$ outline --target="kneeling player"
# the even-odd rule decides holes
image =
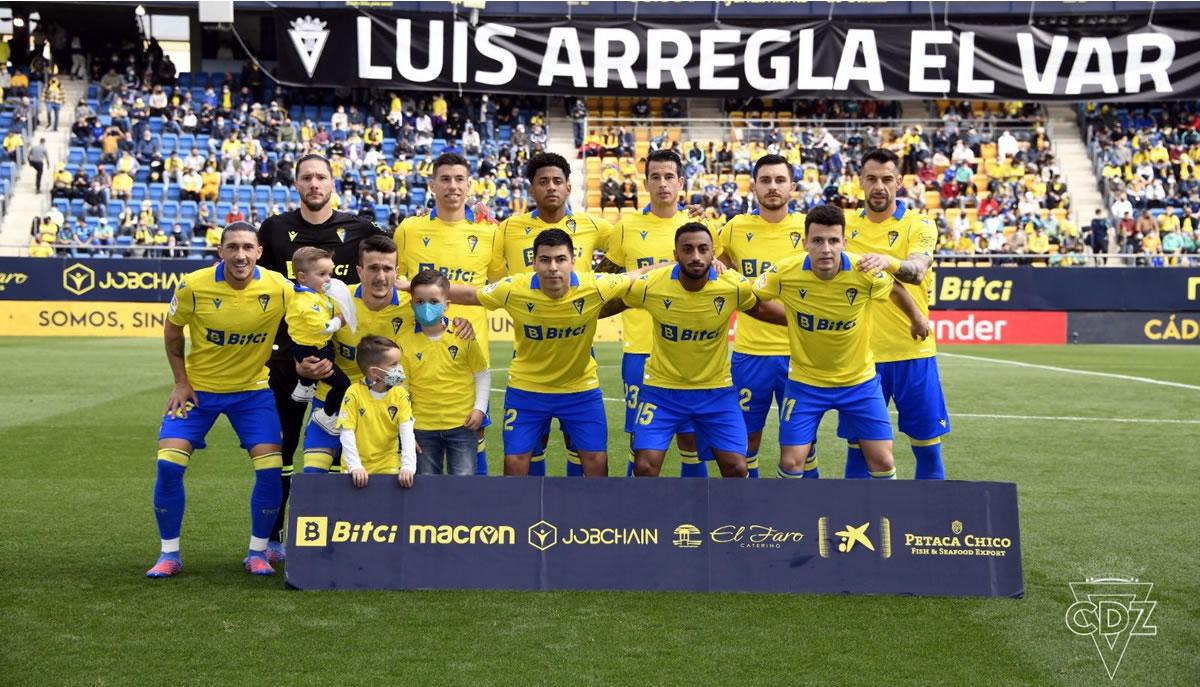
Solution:
[[[416,468],[416,444],[411,404],[408,390],[402,386],[404,378],[399,347],[394,342],[379,336],[366,336],[358,343],[357,362],[364,377],[347,391],[339,417],[342,460],[356,487],[366,487],[369,474],[398,474],[399,484],[406,488],[413,485]]]
[[[221,233],[218,265],[187,274],[175,291],[164,328],[167,356],[175,381],[160,428],[153,503],[161,540],[161,557],[145,575],[152,578],[167,578],[181,571],[180,535],[185,506],[183,477],[193,450],[204,448],[207,433],[222,413],[228,418],[238,436],[241,447],[248,451],[256,476],[250,500],[251,534],[248,553],[242,564],[253,575],[274,574],[265,550],[282,500],[281,471],[281,431],[265,364],[294,287],[281,274],[256,266],[262,250],[253,226],[235,221]],[[184,327],[188,328],[192,346],[184,359]]]
[[[895,479],[892,445],[893,435],[869,343],[872,303],[889,299],[909,315],[913,337],[927,336],[929,326],[906,291],[892,288],[893,279],[881,271],[861,272],[852,267],[857,257],[843,252],[844,216],[840,208],[826,205],[815,208],[806,218],[805,255],[784,258],[759,278],[754,291],[762,299],[779,299],[787,309],[791,362],[780,422],[780,478],[800,478],[822,416],[829,410],[838,410],[840,420],[859,437],[871,478]]]

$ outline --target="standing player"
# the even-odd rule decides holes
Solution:
[[[455,153],[443,153],[433,160],[429,187],[435,198],[435,207],[428,216],[406,218],[397,229],[395,238],[399,249],[399,272],[411,277],[426,269],[440,271],[453,284],[484,287],[489,279],[498,279],[504,273],[504,250],[503,235],[495,225],[485,222],[476,223],[474,214],[466,205],[470,184],[470,168],[467,159]],[[447,315],[460,315],[471,323],[485,357],[490,364],[486,310],[482,307],[459,306],[449,309]],[[476,474],[488,474],[483,428],[478,431],[478,445]]]
[[[689,214],[678,206],[679,196],[683,186],[682,160],[671,150],[658,150],[650,153],[646,159],[645,180],[651,203],[641,211],[623,216],[612,232],[607,253],[598,270],[604,272],[629,272],[648,265],[672,260],[675,232],[681,226],[689,222]],[[644,369],[652,347],[652,320],[648,313],[636,309],[622,313],[624,345],[622,363],[622,375],[626,397],[625,430],[632,436],[637,426],[637,410]],[[707,469],[698,457],[692,427],[684,425],[676,439],[682,459],[681,477],[707,477]],[[634,456],[631,448],[626,475],[632,475],[634,470]]]
[[[229,419],[255,470],[255,482],[250,501],[251,535],[248,553],[243,563],[247,571],[257,576],[275,573],[267,558],[268,538],[282,503],[280,425],[268,383],[267,360],[271,353],[271,342],[284,314],[293,286],[279,273],[256,266],[262,250],[252,225],[236,221],[222,231],[218,265],[187,274],[173,295],[164,332],[167,356],[175,381],[160,429],[153,503],[161,539],[161,555],[146,576],[153,578],[171,577],[182,569],[178,545],[185,506],[183,474],[194,450],[205,448],[205,437],[221,413]],[[191,350],[184,356],[184,327],[191,341]]]
[[[352,292],[352,300],[355,306],[357,326],[353,332],[344,326],[335,333],[333,341],[336,365],[353,383],[362,379],[363,374],[357,363],[358,343],[367,336],[379,336],[399,344],[405,337],[405,331],[413,328],[414,322],[409,294],[395,288],[397,257],[397,245],[385,235],[375,235],[361,241],[358,250],[356,276],[359,283]],[[304,434],[303,457],[305,473],[323,473],[340,470],[340,466],[334,464],[341,448],[339,437],[326,431],[319,423],[310,419]],[[306,365],[315,378],[323,378],[332,370],[332,364],[324,360]],[[459,319],[454,322],[455,335],[465,340],[473,339],[472,329],[465,320]],[[312,404],[314,413],[322,409],[329,386],[320,382]]]
[[[582,274],[574,272],[575,252],[570,236],[562,230],[554,228],[543,231],[534,241],[534,272],[508,277],[481,290],[451,285],[452,302],[506,310],[514,320],[515,354],[510,366],[504,418],[505,475],[527,475],[534,450],[541,446],[549,422],[556,417],[578,451],[585,476],[607,476],[607,422],[596,367],[591,348],[602,308],[625,295],[634,279],[654,265],[633,274]]]
[[[526,165],[526,175],[530,183],[529,192],[535,207],[529,212],[510,217],[499,226],[504,242],[505,262],[508,275],[513,276],[534,271],[533,242],[541,232],[550,228],[560,228],[570,236],[574,247],[575,271],[578,275],[592,273],[592,260],[595,250],[606,250],[613,227],[607,221],[583,212],[575,212],[567,205],[571,194],[570,165],[566,159],[555,153],[539,153],[530,158]],[[566,438],[567,456],[566,475],[571,476],[583,475],[578,456]],[[544,446],[535,451],[528,474],[535,476],[545,475]]]
[[[635,476],[658,476],[671,438],[681,427],[694,425],[712,451],[723,477],[746,477],[745,454],[748,437],[731,376],[727,342],[730,319],[735,311],[784,323],[781,308],[761,306],[752,290],[752,283],[731,269],[719,277],[713,265],[713,237],[707,225],[691,221],[676,229],[674,255],[677,265],[647,275],[637,280],[624,300],[625,306],[645,310],[652,319],[652,349],[640,384],[632,446],[636,457]]]
[[[754,166],[752,188],[759,207],[755,212],[735,216],[724,225],[719,238],[720,261],[752,282],[782,258],[804,253],[804,214],[789,212],[788,206],[794,185],[792,165],[781,155],[767,154],[758,159]],[[758,455],[767,414],[774,398],[777,407],[782,403],[789,365],[789,345],[786,327],[766,323],[750,318],[737,318],[732,368],[733,385],[738,389],[739,401],[748,434],[747,465],[750,478],[759,478]],[[805,464],[806,477],[814,478],[819,475],[815,452]]]
[[[777,474],[785,479],[805,477],[804,467],[821,419],[827,410],[838,410],[839,421],[859,439],[872,478],[895,479],[892,449],[892,430],[870,347],[870,330],[877,325],[872,316],[888,298],[911,317],[909,330],[915,338],[927,336],[928,324],[904,289],[892,289],[893,279],[882,271],[863,272],[852,267],[857,257],[842,251],[845,230],[842,210],[834,205],[816,206],[806,217],[805,255],[785,258],[760,277],[754,291],[761,299],[778,299],[787,308],[791,363],[780,419],[780,460]]]
[[[296,165],[295,186],[301,198],[300,208],[266,218],[259,229],[259,241],[262,247],[261,266],[290,276],[294,275],[292,256],[299,247],[309,246],[323,249],[332,253],[335,277],[349,284],[357,282],[356,266],[359,244],[368,237],[386,235],[377,225],[352,213],[334,211],[334,182],[330,162],[318,153],[301,156]],[[270,382],[282,430],[282,486],[285,504],[288,497],[295,450],[299,444],[307,403],[293,400],[291,394],[300,378],[290,354],[291,342],[285,323],[281,323],[270,362]],[[283,560],[284,554],[281,538],[286,516],[282,508],[271,536],[270,553],[272,562]],[[309,364],[320,362],[320,358],[312,357]],[[326,361],[323,369],[332,370]]]
[[[933,288],[932,256],[938,237],[937,229],[929,219],[897,201],[896,194],[901,178],[898,158],[892,151],[877,149],[865,154],[859,179],[866,199],[866,209],[847,218],[847,250],[861,254],[859,268],[865,270],[884,270],[895,278],[916,302],[923,317],[928,318],[929,291]],[[916,459],[915,479],[945,479],[941,451],[941,436],[950,432],[950,423],[938,371],[935,338],[914,340],[907,335],[909,321],[898,307],[886,302],[876,309],[871,346],[878,362],[878,370],[885,401],[894,400],[898,415],[899,430],[908,436]],[[841,427],[838,434],[849,441],[846,476],[864,477],[866,470],[861,449],[853,433]]]

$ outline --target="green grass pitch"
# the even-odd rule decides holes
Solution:
[[[191,463],[183,538],[184,573],[176,580],[150,581],[141,576],[157,554],[157,536],[150,506],[156,431],[171,379],[158,340],[0,339],[0,465],[0,684],[365,684],[378,681],[419,685],[700,685],[719,684],[1010,685],[1105,684],[1109,681],[1091,639],[1070,634],[1063,617],[1072,598],[1068,583],[1092,576],[1132,576],[1154,583],[1156,637],[1133,637],[1113,684],[1194,685],[1200,672],[1199,512],[1200,352],[1196,347],[946,347],[940,363],[955,429],[944,443],[948,473],[954,479],[1015,481],[1019,487],[1027,596],[1023,600],[658,593],[503,593],[489,592],[300,593],[284,591],[281,578],[254,579],[242,572],[251,470],[223,420]],[[605,397],[621,398],[617,345],[597,345]],[[829,417],[820,438],[823,475],[839,475],[844,457]],[[621,404],[608,403],[612,473],[624,473]],[[902,437],[895,449],[901,478],[911,478],[914,463]],[[762,474],[773,476],[776,452],[769,420]],[[563,474],[560,439],[552,439],[550,472]],[[489,438],[493,470],[499,469],[500,438],[495,425]],[[510,359],[508,344],[492,345],[498,366]],[[1123,377],[1078,374],[1045,366],[1100,372]],[[1154,385],[1141,378],[1173,381],[1187,386]]]

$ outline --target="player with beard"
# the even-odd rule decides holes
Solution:
[[[294,278],[291,256],[299,247],[314,246],[329,251],[333,257],[335,277],[349,284],[359,283],[357,270],[360,242],[371,236],[387,235],[377,224],[351,213],[335,211],[331,203],[334,187],[332,168],[328,160],[318,153],[301,156],[296,165],[295,186],[301,198],[300,208],[267,218],[257,231],[263,252],[258,265]],[[292,393],[299,378],[297,367],[290,354],[291,343],[285,323],[281,322],[269,364],[271,389],[274,395],[282,430],[283,492],[285,505],[289,493],[294,453],[299,445],[307,404],[292,399]],[[282,561],[284,556],[281,533],[285,520],[285,508],[281,508],[269,543],[268,556],[272,562]],[[300,364],[306,377],[319,379],[332,372],[332,363],[311,356]]]
[[[719,239],[720,261],[752,282],[782,258],[805,253],[803,242],[805,218],[803,213],[789,211],[789,202],[794,185],[793,167],[782,155],[768,154],[758,159],[753,170],[752,190],[759,206],[753,212],[732,217],[722,228]],[[737,389],[748,436],[746,455],[748,472],[751,478],[759,478],[758,453],[767,416],[773,400],[778,408],[782,401],[787,380],[790,352],[787,328],[749,318],[737,317],[732,369],[733,384]],[[815,451],[805,465],[805,478],[816,478],[818,474]],[[702,442],[701,455],[707,460],[707,451]]]
[[[897,155],[885,149],[876,149],[864,155],[860,183],[866,198],[866,209],[846,216],[846,250],[859,253],[858,269],[869,272],[881,269],[892,276],[914,300],[924,319],[929,317],[929,295],[933,287],[932,255],[939,233],[931,220],[896,199],[901,177]],[[895,401],[900,431],[909,436],[916,463],[914,479],[945,480],[940,437],[950,432],[950,422],[938,371],[934,336],[917,339],[909,336],[909,318],[896,304],[889,302],[877,307],[871,330],[871,344],[885,401]],[[849,441],[846,477],[866,478],[868,471],[858,439],[848,428],[839,425],[839,435]]]

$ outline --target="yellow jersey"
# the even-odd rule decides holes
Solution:
[[[549,223],[542,220],[536,209],[530,212],[511,216],[499,226],[503,236],[505,259],[508,275],[516,275],[533,271],[533,240],[545,229],[560,228],[570,235],[574,248],[576,273],[591,273],[594,251],[607,249],[609,237],[612,232],[612,225],[606,221],[588,214],[567,212],[559,222]]]
[[[487,369],[487,364],[477,340],[466,341],[447,331],[434,339],[423,332],[419,322],[410,327],[405,327],[401,333],[402,364],[407,376],[407,384],[411,394],[415,429],[432,431],[447,430],[462,427],[475,405],[474,375]]]
[[[729,321],[735,311],[752,309],[757,303],[751,282],[730,269],[718,277],[715,269],[710,267],[709,280],[700,291],[688,291],[679,280],[680,269],[677,264],[674,268],[655,270],[637,279],[625,299],[627,306],[644,310],[652,319],[652,349],[645,367],[643,383],[658,387],[680,389],[707,389],[728,387],[732,385],[728,347]]]
[[[674,242],[676,230],[683,225],[694,221],[709,224],[706,220],[689,218],[687,211],[678,211],[672,218],[663,219],[653,214],[648,206],[640,212],[625,214],[612,231],[606,256],[608,260],[620,266],[627,272],[631,272],[649,264],[674,261]],[[641,310],[628,310],[622,313],[624,353],[650,354],[652,346],[652,322],[649,314]],[[713,231],[715,252],[717,231]]]
[[[231,393],[267,388],[268,370],[265,364],[271,354],[276,332],[293,292],[293,285],[283,275],[268,269],[255,267],[252,280],[245,288],[235,289],[225,281],[223,262],[214,266],[198,270],[185,276],[175,291],[169,306],[168,319],[172,324],[188,328],[191,346],[186,358],[186,368],[189,380],[195,390],[216,393]]]
[[[356,354],[358,344],[365,336],[374,335],[381,336],[399,344],[405,327],[413,320],[410,294],[393,289],[391,298],[383,307],[374,311],[368,308],[362,297],[363,286],[355,284],[352,298],[356,314],[356,328],[352,332],[349,327],[341,327],[333,336],[335,365],[354,383],[364,377],[357,364]],[[323,401],[329,389],[328,385],[322,382],[317,385],[316,397]]]
[[[508,372],[508,386],[519,390],[543,393],[573,393],[598,388],[597,366],[591,352],[600,310],[604,304],[628,293],[630,280],[625,274],[571,274],[568,293],[555,300],[540,290],[537,273],[527,273],[510,277],[489,285],[478,293],[478,299],[488,309],[505,309],[513,319],[515,354]]]
[[[721,230],[719,241],[723,254],[729,258],[733,267],[752,283],[777,261],[791,255],[806,254],[803,244],[805,215],[801,213],[790,213],[780,223],[770,223],[757,212],[738,215],[729,220]],[[736,320],[734,351],[739,353],[764,356],[789,356],[789,345],[786,327],[770,324],[748,317],[740,317]]]
[[[413,419],[410,394],[404,386],[393,387],[385,392],[375,392],[362,380],[351,385],[347,391],[340,410],[338,422],[338,428],[354,431],[355,444],[363,467],[369,474],[398,474],[401,463],[399,448],[400,425]]]
[[[858,256],[843,252],[840,271],[830,280],[821,279],[811,269],[810,257],[806,255],[785,258],[759,277],[754,290],[757,296],[764,300],[778,299],[787,310],[790,351],[789,379],[808,385],[822,387],[847,387],[863,383],[875,377],[875,367],[870,342],[870,331],[873,326],[871,307],[877,313],[879,307],[871,302],[888,299],[894,279],[885,272],[864,273],[853,266]]]
[[[503,235],[496,225],[485,222],[475,223],[473,212],[467,208],[465,220],[449,222],[439,219],[435,208],[427,217],[410,217],[404,220],[397,229],[394,237],[398,247],[398,272],[410,279],[423,269],[433,269],[446,275],[450,282],[483,288],[490,278],[495,279],[504,275],[504,250]],[[488,359],[488,323],[485,309],[477,306],[451,305],[445,314],[451,319],[461,316],[471,322],[486,359]]]
[[[336,308],[329,297],[303,285],[296,284],[285,315],[289,335],[296,344],[320,348],[330,341],[332,334],[324,332],[325,327],[337,314]]]
[[[902,202],[897,202],[897,211],[882,223],[871,222],[863,212],[846,214],[846,250],[855,253],[877,253],[904,260],[911,254],[918,253],[933,256],[938,238],[937,228],[929,218],[905,207]],[[926,358],[936,355],[936,343],[932,330],[929,337],[922,341],[913,340],[910,334],[910,321],[901,309],[889,301],[876,309],[871,330],[871,345],[877,360],[881,362]],[[902,284],[916,302],[922,314],[928,318],[930,297],[934,282],[934,271],[931,266],[920,285]]]

